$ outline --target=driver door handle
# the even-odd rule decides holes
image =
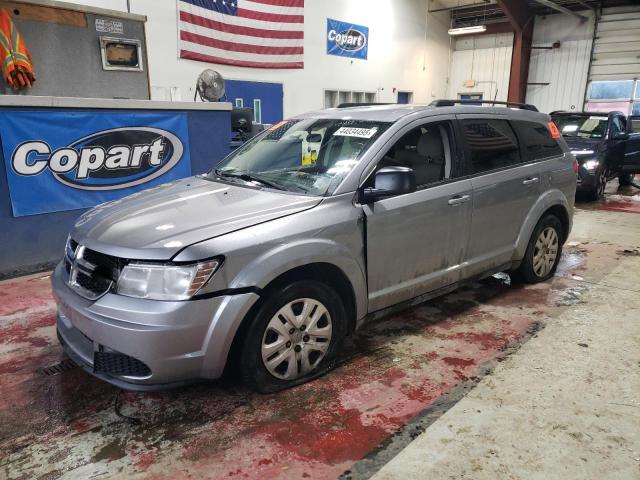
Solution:
[[[448,200],[448,204],[452,206],[459,205],[465,203],[470,200],[470,195],[465,195],[459,196],[461,195],[457,195],[453,197],[452,197]]]
[[[522,184],[525,185],[530,185],[535,184],[539,182],[539,177],[529,177],[522,181]]]

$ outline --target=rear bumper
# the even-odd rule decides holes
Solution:
[[[191,301],[173,302],[138,299],[108,293],[94,302],[82,298],[67,286],[65,269],[59,264],[52,277],[53,292],[58,306],[57,330],[61,343],[68,355],[86,371],[114,385],[131,390],[152,390],[168,388],[203,379],[216,379],[223,373],[232,341],[236,331],[249,309],[259,297],[253,293],[223,296]],[[135,366],[141,364],[148,369],[137,369],[138,373],[126,374],[104,371],[101,361],[96,364],[97,355],[107,354],[121,358]]]

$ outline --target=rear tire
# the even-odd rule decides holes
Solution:
[[[342,347],[347,331],[346,313],[340,297],[332,288],[318,281],[309,280],[295,282],[271,291],[260,306],[246,331],[238,361],[242,380],[249,387],[261,393],[276,392],[308,381],[322,375],[334,367],[336,358]]]
[[[539,283],[547,280],[554,275],[558,265],[561,254],[564,235],[562,224],[558,218],[554,215],[548,214],[539,221],[534,230],[528,244],[523,261],[515,273],[516,278],[526,283]]]
[[[622,174],[618,177],[619,185],[622,186],[631,186],[634,181],[635,174],[627,173],[626,174]]]

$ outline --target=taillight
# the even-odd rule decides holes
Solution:
[[[578,175],[579,171],[579,165],[578,161],[574,158],[573,163],[573,170],[576,175]]]
[[[557,127],[553,121],[549,121],[551,122],[548,122],[548,127],[551,134],[552,138],[556,139],[561,137],[560,131],[559,131]]]

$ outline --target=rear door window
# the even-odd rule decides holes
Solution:
[[[552,138],[551,134],[547,126],[536,122],[520,121],[513,121],[512,123],[517,131],[525,159],[525,161],[533,161],[556,156],[562,155],[563,151],[556,139]]]
[[[461,122],[463,132],[470,154],[471,166],[471,174],[476,174],[504,168],[521,163],[520,151],[516,136],[508,121],[504,120],[484,119],[466,119]]]

